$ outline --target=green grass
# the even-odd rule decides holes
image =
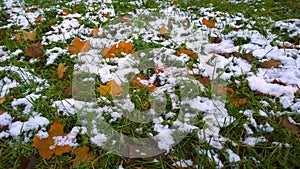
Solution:
[[[227,86],[233,89],[239,98],[247,98],[247,104],[237,107],[230,100],[225,104],[229,114],[237,119],[230,125],[221,129],[220,135],[229,138],[238,144],[234,146],[229,142],[225,144],[224,149],[219,150],[212,147],[206,142],[202,142],[195,131],[187,135],[169,154],[143,159],[131,159],[112,154],[101,148],[91,144],[87,134],[78,134],[77,141],[80,145],[88,145],[95,156],[94,160],[88,164],[82,164],[73,168],[118,168],[119,164],[126,168],[177,168],[171,165],[181,159],[190,159],[201,168],[215,168],[218,164],[207,156],[208,152],[219,154],[219,158],[223,163],[225,168],[299,168],[300,144],[300,139],[291,133],[279,123],[278,117],[274,116],[263,117],[257,114],[259,110],[279,112],[290,112],[290,108],[284,108],[276,98],[255,93],[249,87],[244,75],[230,79]],[[70,58],[70,54],[64,54],[58,57],[53,64],[46,66],[46,55],[35,63],[29,63],[30,58],[26,57],[20,62],[24,52],[6,61],[0,62],[0,67],[12,65],[22,68],[33,69],[29,71],[34,75],[47,80],[49,87],[40,92],[42,96],[48,96],[44,99],[40,98],[34,101],[34,111],[39,112],[50,121],[50,125],[57,118],[65,124],[64,132],[68,133],[75,126],[81,126],[80,121],[76,115],[66,116],[56,113],[56,109],[52,107],[52,101],[64,99],[63,93],[67,87],[71,86],[73,69],[75,63],[74,58]],[[229,12],[233,16],[241,12],[247,18],[256,22],[252,27],[256,30],[267,37],[266,29],[270,29],[280,40],[299,44],[300,37],[291,38],[282,30],[278,29],[267,21],[271,17],[274,21],[300,17],[299,2],[280,0],[275,2],[271,0],[263,1],[266,3],[253,2],[236,4],[223,1],[201,0],[179,0],[177,7],[185,10],[192,5],[197,8],[189,11],[199,17],[203,15],[197,12],[198,8],[214,6],[213,11]],[[34,168],[72,168],[73,153],[66,153],[61,156],[53,156],[49,161],[39,157],[38,150],[31,146],[32,142],[25,143],[11,138],[0,139],[0,168],[17,168],[24,165],[32,157],[38,158]],[[264,143],[260,143],[255,146],[247,146],[241,142],[245,137],[245,131],[243,124],[249,122],[248,117],[238,112],[250,109],[255,112],[253,118],[260,124],[267,122],[275,129],[270,133],[259,131],[254,133],[256,137],[262,136],[266,137],[268,141]],[[37,87],[45,84],[29,83],[11,90],[4,103],[0,105],[0,109],[6,110],[18,120],[26,120],[30,117],[21,113],[22,107],[18,110],[13,109],[11,103],[14,99],[26,97],[25,92],[34,92]],[[9,55],[17,49],[25,50],[32,42],[18,43],[11,37],[21,29],[17,25],[9,28],[0,29],[0,44]],[[66,3],[71,1],[24,0],[24,8],[30,8],[34,6],[43,9],[53,6],[60,5],[61,9],[75,10],[83,16],[88,10],[84,3],[80,3],[75,7]],[[41,41],[42,35],[49,31],[52,23],[62,23],[62,18],[57,16],[59,10],[47,10],[41,15],[46,19],[30,27],[28,31],[37,30],[37,42]],[[129,136],[140,137],[147,137],[147,135],[137,135],[135,129],[141,128],[152,132],[150,124],[135,123],[123,118],[117,122],[112,124],[113,128]],[[138,5],[129,4],[129,0],[115,1],[111,4],[106,4],[115,8],[117,16],[126,15],[130,12],[136,13]],[[147,110],[149,102],[147,97],[149,93],[147,89],[140,89],[137,93],[133,93],[131,98],[138,110]],[[142,8],[150,8],[157,11],[161,8],[170,6],[171,2],[160,3],[154,0],[143,0]],[[154,43],[147,43],[138,38],[133,43],[135,51],[160,47],[161,45]],[[241,157],[241,161],[234,163],[228,163],[228,155],[224,150],[229,148]],[[62,80],[57,78],[56,69],[59,63],[65,63],[68,68]],[[0,70],[0,80],[6,76],[19,82],[23,80],[13,71],[5,72]],[[51,43],[44,46],[45,50],[55,47],[63,47],[71,45],[71,39],[63,42]],[[4,10],[0,10],[0,26],[5,25],[9,16]],[[204,113],[199,111],[196,126],[202,129],[205,125],[202,120]],[[101,21],[98,26],[89,20],[83,20],[82,24],[90,28],[107,24]],[[249,42],[250,40],[235,36],[234,45],[241,45]],[[201,92],[201,96],[211,97],[210,84],[206,84],[207,91]],[[291,147],[272,145],[273,141],[288,143]],[[256,72],[259,61],[254,59],[251,64],[253,64],[252,71]],[[191,59],[186,65],[190,68],[198,61]],[[292,118],[300,123],[299,115],[291,113]],[[229,27],[225,27],[222,33],[226,34],[233,30]],[[269,102],[269,106],[262,105],[261,101]],[[99,106],[108,105],[104,101]],[[24,139],[25,134],[20,137],[20,141]],[[261,162],[256,164],[253,158]],[[4,1],[0,1],[0,6],[3,6]],[[108,114],[106,120],[111,119]],[[154,158],[159,161],[153,163]],[[0,131],[6,129],[0,127]],[[169,123],[165,119],[165,124]],[[263,8],[267,10],[259,10]]]

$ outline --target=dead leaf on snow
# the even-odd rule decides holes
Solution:
[[[105,57],[106,58],[115,57],[119,56],[121,52],[124,53],[128,54],[130,53],[134,53],[133,46],[132,42],[127,42],[121,41],[117,44],[112,44],[110,48],[103,48],[102,53],[101,51],[101,55]]]
[[[180,48],[180,50],[176,52],[176,55],[179,56],[182,54],[187,54],[189,57],[194,58],[198,58],[198,54],[189,49],[184,48]]]
[[[41,58],[43,56],[44,52],[43,47],[41,43],[38,42],[33,44],[32,45],[25,49],[25,56],[28,56],[34,58]]]
[[[94,28],[91,33],[93,38],[98,38],[99,28]]]
[[[67,69],[64,65],[66,64],[64,63],[65,64],[60,63],[57,68],[57,75],[59,79],[62,79],[64,75],[64,73]]]
[[[208,77],[201,77],[197,79],[199,80],[198,81],[203,84],[206,84],[210,83],[210,78]]]
[[[296,137],[300,138],[299,128],[294,124],[289,121],[287,117],[279,117],[279,123],[283,124],[284,127],[292,134],[296,135]]]
[[[267,61],[262,62],[259,66],[261,68],[270,68],[274,67],[275,68],[279,66],[280,62],[278,61],[276,61],[272,59]]]
[[[131,83],[135,85],[135,87],[148,87],[148,89],[150,92],[156,89],[156,86],[153,84],[146,85],[146,84],[141,81],[148,82],[149,82],[147,78],[141,75],[135,75],[131,81]]]
[[[90,50],[90,41],[88,40],[82,41],[77,37],[76,36],[72,42],[72,46],[68,47],[69,50],[71,54],[78,54],[80,52],[86,52]]]
[[[76,148],[74,152],[74,153],[76,157],[73,162],[72,165],[74,167],[80,164],[80,163],[84,163],[87,164],[93,161],[94,157],[93,153],[89,151],[89,147],[85,145],[86,146]]]
[[[216,28],[216,24],[215,26],[216,22],[215,20],[209,20],[205,18],[203,18],[202,21],[203,24],[211,28]]]
[[[72,149],[72,147],[68,145],[62,146],[55,145],[55,141],[54,141],[53,137],[58,136],[66,136],[67,134],[63,132],[63,128],[64,128],[63,124],[60,123],[58,119],[57,118],[51,126],[50,125],[49,136],[46,138],[42,138],[42,140],[39,136],[35,135],[33,139],[33,143],[32,146],[38,149],[40,156],[45,159],[50,159],[53,155],[54,154],[58,156],[60,156],[64,153],[66,152],[70,152]]]
[[[69,14],[69,10],[67,9],[63,9],[62,11],[62,15],[65,16]]]
[[[123,92],[123,88],[122,85],[117,84],[114,80],[112,80],[108,82],[104,85],[100,85],[97,89],[97,91],[101,94],[99,95],[105,96],[109,93],[110,94],[113,96],[118,96]]]
[[[166,27],[164,26],[162,26],[159,31],[159,34],[157,35],[164,36],[171,34],[170,33]]]

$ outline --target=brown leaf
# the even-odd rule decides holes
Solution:
[[[279,117],[279,123],[283,124],[284,127],[292,134],[296,135],[296,137],[300,138],[299,128],[294,124],[289,122],[288,118],[286,117]]]
[[[92,152],[89,152],[89,147],[85,145],[86,146],[76,148],[74,152],[74,153],[76,157],[73,162],[72,165],[74,167],[80,164],[80,163],[84,163],[87,164],[93,161],[94,157],[94,156]]]
[[[236,107],[241,106],[242,106],[246,104],[247,102],[247,98],[234,98],[232,99],[234,106],[238,106]]]
[[[99,95],[105,96],[109,93],[110,94],[113,96],[118,96],[123,92],[123,88],[122,86],[117,84],[114,80],[112,80],[110,81],[104,85],[100,85],[97,89],[97,91],[101,94]]]
[[[300,96],[300,89],[296,91],[294,95],[296,96]]]
[[[5,102],[6,98],[5,96],[1,98],[0,99],[0,105]]]
[[[82,41],[77,37],[76,36],[72,42],[72,46],[68,47],[69,50],[71,54],[78,54],[80,52],[86,52],[90,50],[90,42],[89,40],[83,41]]]
[[[198,81],[203,84],[206,84],[210,83],[210,78],[208,77],[201,77],[197,79],[199,80]]]
[[[210,42],[213,43],[220,43],[222,40],[222,38],[218,37],[210,37]]]
[[[168,26],[167,24],[168,28],[168,29],[172,30],[173,28],[172,20],[170,18],[168,21]]]
[[[38,42],[31,45],[31,46],[25,49],[25,56],[28,56],[34,58],[40,58],[42,57],[44,52],[43,47],[41,43]]]
[[[272,59],[267,61],[262,62],[259,66],[261,68],[269,68],[274,67],[275,68],[279,66],[280,62],[276,61]]]
[[[67,9],[63,9],[62,14],[64,16],[65,16],[69,14],[69,10]]]
[[[19,43],[21,43],[25,41],[35,41],[36,39],[36,32],[30,32],[23,30],[21,31],[16,34],[15,35],[16,41]]]
[[[59,79],[62,79],[64,75],[64,73],[67,69],[64,65],[66,64],[64,63],[65,64],[60,63],[57,68],[57,75]]]
[[[68,86],[70,87],[65,88],[62,94],[62,97],[65,98],[71,98],[72,94],[72,86]]]
[[[179,0],[173,0],[172,5],[177,5]]]
[[[170,34],[170,33],[166,27],[164,26],[163,25],[159,31],[159,34],[157,35],[165,36]]]
[[[64,153],[66,152],[70,152],[72,149],[72,147],[68,145],[62,146],[55,145],[55,143],[53,137],[58,136],[66,136],[67,134],[63,132],[63,128],[64,126],[60,123],[58,119],[57,118],[51,126],[50,125],[49,136],[46,138],[42,138],[42,140],[39,136],[35,135],[33,139],[33,143],[32,146],[38,149],[41,157],[46,159],[50,159],[53,155],[54,154],[58,156],[60,156]]]
[[[39,159],[37,156],[31,155],[28,159],[28,157],[21,156],[20,159],[21,163],[19,167],[17,168],[20,169],[33,169],[36,165],[38,163]]]
[[[194,58],[198,58],[198,54],[189,49],[183,48],[180,49],[180,50],[176,52],[176,55],[179,56],[182,54],[187,54],[189,57]]]
[[[203,24],[211,28],[216,28],[215,23],[216,25],[216,21],[214,20],[208,20],[205,18],[203,18],[202,21]]]
[[[121,51],[123,53],[128,53],[126,54],[133,53],[134,53],[133,46],[132,42],[127,42],[129,43],[121,41],[117,44],[113,44],[110,48],[103,48],[102,53],[101,51],[102,56],[105,56],[105,58],[109,58],[115,56],[115,57],[119,55],[120,55]]]

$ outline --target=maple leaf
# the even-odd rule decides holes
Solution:
[[[194,58],[198,58],[198,54],[189,49],[183,48],[180,49],[180,50],[176,52],[176,55],[179,56],[182,54],[187,54],[189,57]]]
[[[104,85],[100,85],[97,89],[97,91],[101,94],[99,95],[105,96],[109,93],[110,94],[113,96],[119,96],[123,91],[123,90],[122,86],[117,84],[114,80],[112,80],[108,82]]]
[[[74,153],[76,157],[73,162],[72,165],[74,167],[80,164],[80,163],[84,163],[87,164],[91,162],[94,158],[94,156],[92,152],[89,152],[89,147],[85,145],[86,146],[76,148],[74,152]]]
[[[15,35],[16,41],[19,43],[26,41],[35,41],[36,39],[36,32],[30,32],[23,30],[21,31],[16,34]]]
[[[33,144],[31,145],[39,150],[39,154],[42,158],[46,159],[50,159],[53,155],[54,154],[58,156],[60,156],[64,153],[66,152],[70,152],[72,149],[72,147],[68,145],[61,146],[55,145],[55,141],[54,141],[53,137],[58,136],[66,136],[67,134],[63,132],[63,128],[64,126],[60,123],[58,119],[57,118],[51,126],[50,125],[49,136],[46,138],[40,138],[39,136],[35,135],[33,139]]]
[[[215,23],[216,25],[216,21],[214,20],[208,20],[205,18],[203,18],[202,21],[203,24],[211,28],[216,28]]]
[[[34,58],[40,58],[42,57],[44,52],[43,47],[41,43],[38,42],[33,44],[32,45],[25,49],[25,56],[28,56]]]
[[[275,67],[275,68],[279,66],[280,62],[278,61],[276,61],[272,59],[267,61],[262,62],[259,66],[261,68],[268,68]]]
[[[90,42],[89,40],[83,41],[82,41],[77,37],[76,36],[72,42],[72,46],[66,48],[70,49],[69,50],[71,54],[78,54],[80,52],[86,52],[90,50]]]
[[[113,44],[110,48],[104,48],[101,53],[103,57],[104,56],[106,57],[104,58],[109,58],[113,56],[118,56],[121,52],[124,53],[128,54],[130,53],[134,53],[133,46],[132,42],[127,42],[121,41],[117,44]]]
[[[60,63],[57,68],[57,75],[59,79],[62,79],[64,75],[64,73],[67,69],[64,65],[66,64],[64,63],[65,64]]]

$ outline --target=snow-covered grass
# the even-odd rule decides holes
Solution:
[[[0,105],[0,168],[16,168],[31,165],[36,168],[71,168],[75,155],[68,153],[53,157],[49,160],[41,159],[37,150],[32,145],[34,135],[47,138],[50,125],[57,119],[65,125],[64,132],[69,133],[66,137],[57,139],[57,144],[70,145],[74,148],[85,145],[89,146],[95,158],[87,164],[81,164],[75,168],[257,168],[299,168],[300,144],[299,136],[300,108],[300,3],[292,1],[273,1],[227,0],[221,1],[205,0],[197,1],[191,0],[167,1],[145,0],[103,1],[91,0],[82,1],[76,0],[59,1],[40,0],[6,0],[0,2],[0,98],[6,98]],[[98,114],[91,113],[82,115],[75,106],[80,104],[73,96],[77,91],[71,92],[74,73],[77,69],[84,68],[85,62],[77,62],[79,58],[93,61],[88,63],[97,73],[95,80],[95,88],[113,79],[124,81],[129,73],[141,73],[149,77],[149,81],[141,81],[145,84],[159,80],[159,85],[154,92],[143,89],[135,89],[128,92],[128,96],[115,102],[111,96],[103,97],[96,92],[96,106],[92,107]],[[158,147],[164,154],[143,158],[129,158],[117,155],[102,146],[114,144],[119,140],[110,140],[110,130],[101,129],[104,125],[95,120],[100,117],[104,119],[115,131],[134,138],[152,138],[157,141]],[[121,40],[132,42],[134,50],[142,53],[150,50],[155,58],[153,62],[159,67],[157,74],[147,72],[141,67],[134,71],[125,66],[128,60],[135,57],[130,54],[111,59],[105,59],[100,51]],[[134,18],[142,13],[159,14],[167,18],[158,17],[144,29],[131,29],[135,22],[116,30],[112,36],[92,37],[91,33],[94,28],[99,28],[99,36],[108,29],[112,29],[120,23],[117,19],[123,16]],[[128,114],[135,108],[141,111],[148,110],[151,103],[150,95],[160,97],[159,92],[166,93],[167,101],[163,114],[159,114],[150,122],[135,122]],[[20,30],[36,31],[36,42],[41,42],[45,51],[42,57],[32,58],[25,55],[25,51],[33,42],[16,40],[16,35]],[[185,84],[186,90],[196,86],[198,91],[185,98],[178,91],[174,82],[176,73],[181,73],[192,78],[190,85]],[[76,37],[91,41],[91,51],[77,55],[73,55],[64,47],[72,45],[72,40]],[[179,131],[190,131],[176,146],[172,146],[176,139],[169,133],[173,132],[172,125]],[[198,54],[198,58],[191,58],[184,54],[177,57],[176,53],[183,45]],[[183,114],[184,122],[179,121],[180,105],[190,106],[195,114],[191,113]],[[57,78],[57,66],[64,62],[67,69],[62,79]],[[164,25],[171,30],[170,37],[158,36],[157,32]],[[216,21],[216,28],[211,28],[204,24],[203,18]],[[142,153],[130,142],[127,154]],[[273,67],[263,64],[271,60],[277,62]],[[205,76],[212,81],[208,84],[201,81]],[[165,58],[172,63],[166,66],[162,64]],[[176,67],[175,64],[183,64],[185,68]],[[160,110],[150,109],[154,115]],[[172,19],[172,25],[168,24],[168,17]],[[286,116],[288,122],[282,122]],[[135,59],[130,61],[143,62]],[[222,96],[216,96],[220,91]]]

